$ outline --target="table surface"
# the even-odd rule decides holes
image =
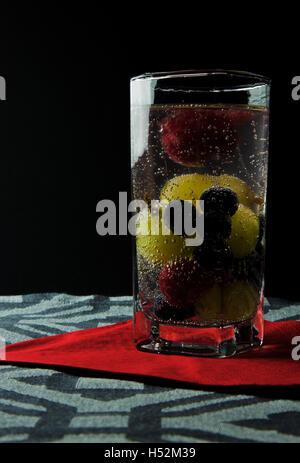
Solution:
[[[32,368],[2,364],[0,370],[0,442],[103,443],[177,443],[278,442],[300,443],[300,387],[190,387],[162,380],[131,381],[111,378],[92,373],[66,369]],[[132,296],[110,297],[96,295],[78,296],[54,293],[12,296],[0,296],[0,311],[1,321],[0,336],[8,344],[35,338],[115,323],[132,317]],[[265,303],[265,318],[272,321],[300,319],[300,304],[270,297]]]

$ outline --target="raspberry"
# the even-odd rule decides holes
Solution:
[[[160,123],[162,144],[166,152],[173,161],[186,166],[202,166],[209,160],[221,159],[228,161],[233,152],[236,147],[238,140],[236,131],[225,110],[220,109],[194,108],[176,109],[165,119]]]
[[[167,265],[161,270],[159,277],[159,285],[165,299],[170,305],[178,307],[190,304],[196,301],[204,290],[212,285],[212,278],[210,274],[204,271],[197,261],[193,259],[182,259],[184,260],[177,261]]]
[[[228,112],[228,116],[234,125],[238,127],[243,125],[248,124],[252,121],[255,121],[256,117],[257,116],[256,111],[252,111],[248,109],[229,109]]]

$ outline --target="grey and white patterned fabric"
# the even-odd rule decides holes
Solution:
[[[191,387],[174,382],[152,380],[138,381],[127,380],[70,369],[54,369],[3,364],[0,367],[0,443],[40,442],[61,443],[173,443],[256,443],[300,443],[300,396],[298,387],[231,387]],[[74,296],[66,294],[47,293],[18,296],[0,296],[0,336],[8,344],[39,337],[110,324],[130,318],[132,314],[132,297]],[[266,319],[273,320],[300,319],[300,305],[279,299],[269,298],[265,305]]]

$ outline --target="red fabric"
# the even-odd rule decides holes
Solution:
[[[264,347],[226,359],[215,359],[174,355],[167,355],[138,352],[133,342],[133,320],[122,322],[108,326],[77,331],[59,335],[40,338],[10,345],[6,347],[6,357],[5,362],[16,362],[58,366],[77,367],[87,369],[120,374],[157,377],[203,385],[293,385],[300,384],[300,362],[292,359],[291,352],[294,347],[291,342],[294,336],[300,336],[300,322],[296,321],[276,322],[265,321]]]

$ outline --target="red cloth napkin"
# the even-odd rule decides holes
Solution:
[[[265,321],[265,329],[264,346],[255,350],[226,359],[216,359],[175,355],[144,353],[137,350],[133,342],[133,321],[129,320],[108,326],[83,330],[21,342],[7,346],[5,362],[29,363],[43,365],[74,367],[126,375],[158,377],[202,385],[291,385],[300,384],[300,362],[293,360],[290,353],[294,347],[291,342],[294,336],[300,336],[300,322],[296,321],[276,322]]]

